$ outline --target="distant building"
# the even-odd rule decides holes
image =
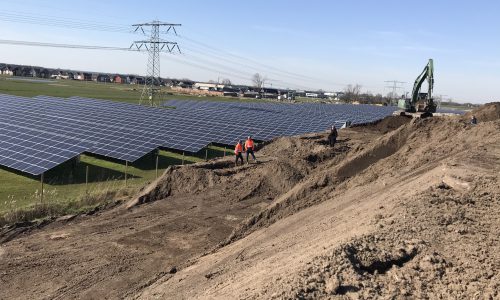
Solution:
[[[93,74],[91,73],[83,73],[83,80],[86,81],[92,81],[93,79]]]
[[[130,84],[144,85],[145,84],[145,80],[144,77],[136,76],[130,76]]]
[[[216,83],[214,83],[208,82],[210,83],[202,82],[197,82],[193,84],[192,88],[195,89],[211,91],[219,91],[223,89],[224,87],[224,85]]]
[[[112,82],[119,84],[127,83],[127,77],[125,76],[118,75],[114,75],[112,78]]]
[[[111,81],[111,77],[107,74],[98,74],[96,78],[96,81],[99,82],[106,83],[110,83]]]
[[[1,68],[0,69],[0,74],[8,76],[13,76],[14,74],[14,73],[11,69],[10,67],[6,65]]]
[[[73,78],[74,80],[78,80],[83,81],[85,78],[84,74],[81,72],[76,72],[74,73],[73,74]]]

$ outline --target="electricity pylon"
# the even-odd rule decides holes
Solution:
[[[161,98],[160,59],[160,52],[171,53],[176,50],[180,52],[180,48],[176,42],[166,41],[159,36],[163,33],[167,34],[171,31],[177,36],[176,26],[181,26],[181,24],[166,23],[155,20],[149,23],[135,24],[131,26],[135,27],[134,32],[141,32],[146,36],[150,35],[148,40],[134,41],[130,48],[140,51],[147,51],[148,53],[147,76],[144,83],[144,87],[139,102],[140,105],[146,102],[151,106],[159,106]],[[166,28],[166,31],[161,31],[162,26]]]

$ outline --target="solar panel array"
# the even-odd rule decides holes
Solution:
[[[169,107],[175,107],[176,111],[189,114],[194,117],[206,119],[214,123],[220,122],[234,125],[229,129],[223,129],[215,127],[213,131],[225,133],[216,135],[212,142],[224,144],[230,144],[249,135],[258,140],[267,141],[280,136],[290,136],[323,131],[334,125],[338,128],[348,121],[355,125],[369,123],[376,121],[393,114],[396,108],[392,107],[382,107],[369,105],[323,104],[308,103],[298,104],[251,102],[225,102],[203,101],[169,100],[162,105]]]
[[[196,153],[211,143],[216,143],[232,145],[237,140],[251,135],[257,140],[267,141],[276,137],[323,131],[333,124],[339,127],[348,119],[354,124],[373,122],[393,113],[394,108],[355,105],[302,104],[298,105],[271,103],[241,103],[175,100],[164,103],[177,109],[154,108],[119,102],[77,97],[67,99],[43,96],[28,98],[0,94],[0,165],[31,174],[38,175],[84,152],[121,160],[132,162],[159,148],[163,148]]]

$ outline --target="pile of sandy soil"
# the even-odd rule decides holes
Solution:
[[[57,222],[41,228],[28,230],[0,245],[0,298],[118,298],[141,299],[324,299],[423,298],[497,298],[500,287],[500,243],[498,238],[500,205],[500,120],[482,121],[478,116],[489,114],[490,105],[475,113],[481,123],[471,126],[461,117],[441,117],[418,119],[395,116],[367,126],[340,130],[338,144],[332,149],[326,144],[326,133],[278,139],[256,152],[259,162],[234,168],[232,157],[186,166],[171,167],[158,179],[122,207],[88,216],[77,216],[69,222]]]
[[[475,109],[472,111],[466,114],[465,117],[468,121],[472,116],[476,116],[479,122],[483,122],[492,121],[500,119],[500,102],[494,102],[486,104],[485,105]]]
[[[405,115],[406,116],[394,116],[386,118],[385,118],[374,123],[369,126],[362,125],[357,127],[354,127],[358,130],[377,131],[384,134],[396,129],[403,125],[409,123],[413,117],[409,116]]]

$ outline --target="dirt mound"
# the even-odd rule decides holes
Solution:
[[[353,127],[358,130],[363,131],[367,130],[368,131],[376,131],[384,134],[394,130],[405,124],[409,123],[412,119],[412,117],[410,116],[389,116],[385,118],[368,126],[363,126]]]
[[[292,139],[281,139],[269,146],[276,149],[259,152],[259,162],[235,168],[234,163],[230,158],[216,160],[183,166],[170,166],[161,177],[147,187],[134,199],[127,204],[128,208],[141,204],[163,199],[173,196],[190,194],[194,195],[205,194],[210,192],[231,200],[227,201],[239,201],[252,197],[261,196],[266,199],[271,199],[291,189],[309,173],[319,161],[330,156],[331,150],[321,143],[315,145],[316,139],[303,140],[299,138]],[[316,150],[315,158],[311,159],[311,153],[304,149],[309,149],[305,144],[313,145]],[[265,153],[276,153],[277,157],[267,157]],[[300,157],[299,152],[305,157]],[[323,141],[322,137],[317,140]]]
[[[443,184],[435,186],[405,202],[404,219],[379,215],[375,221],[381,228],[376,233],[355,239],[334,249],[331,254],[318,257],[312,260],[309,267],[301,271],[291,290],[281,295],[306,299],[328,298],[347,294],[361,299],[410,297],[423,298],[445,298],[462,299],[482,294],[486,300],[499,297],[500,280],[498,273],[500,255],[496,237],[492,236],[500,227],[491,213],[486,213],[487,210],[500,211],[500,192],[493,178],[480,178],[478,184],[465,194]]]
[[[411,119],[410,123],[406,117],[401,117],[405,120],[393,122],[400,125],[397,129],[382,136],[367,145],[359,144],[353,144],[352,151],[339,155],[335,159],[331,159],[323,168],[319,168],[312,174],[275,199],[272,204],[250,218],[238,228],[233,233],[225,244],[239,239],[260,228],[269,226],[275,222],[305,208],[329,199],[330,192],[341,187],[348,188],[350,184],[358,184],[371,182],[384,175],[390,176],[403,170],[409,172],[423,165],[435,164],[450,155],[470,150],[470,143],[480,144],[496,133],[497,128],[494,124],[475,127],[461,123],[456,120],[451,121],[447,119],[438,118],[430,119]],[[396,119],[400,117],[391,117],[387,120]],[[469,143],[463,143],[466,139]]]
[[[477,108],[470,112],[465,115],[464,116],[465,119],[469,120],[472,116],[476,116],[478,120],[478,122],[483,122],[492,121],[500,119],[500,102],[491,102],[493,103],[488,103]]]

